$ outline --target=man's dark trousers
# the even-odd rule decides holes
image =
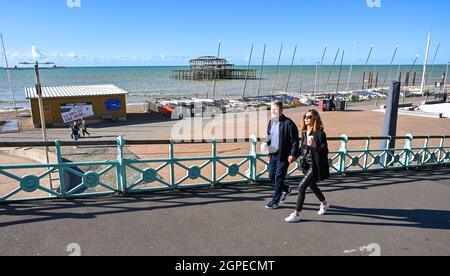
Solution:
[[[270,156],[269,169],[269,177],[271,181],[275,184],[275,190],[274,195],[272,201],[273,204],[279,204],[282,196],[282,192],[287,192],[289,187],[285,183],[285,179],[287,175],[290,164],[289,164],[288,160],[281,160],[279,154],[275,154]]]

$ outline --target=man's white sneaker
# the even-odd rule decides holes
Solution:
[[[301,217],[296,215],[295,213],[292,213],[289,217],[285,219],[285,222],[292,223],[297,223],[301,221]]]
[[[328,205],[321,205],[320,210],[318,213],[319,216],[321,216],[325,215],[330,207],[331,207],[330,204],[326,204]]]

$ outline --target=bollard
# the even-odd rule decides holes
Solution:
[[[382,136],[389,136],[393,138],[388,141],[381,141],[380,147],[382,150],[387,149],[395,149],[396,143],[397,126],[398,114],[400,95],[401,83],[397,81],[393,81],[391,85],[387,103],[386,110],[384,125]],[[392,158],[389,153],[393,154],[396,153],[392,151],[390,152],[388,151],[385,158],[384,163],[389,164]]]

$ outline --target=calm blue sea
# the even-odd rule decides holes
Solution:
[[[204,97],[208,94],[211,95],[213,88],[213,81],[202,82],[184,81],[171,79],[172,70],[187,69],[187,67],[88,67],[84,68],[66,68],[58,70],[41,70],[41,79],[43,86],[81,85],[94,84],[113,84],[129,92],[128,103],[141,103],[147,99],[154,97],[170,97],[175,96]],[[316,66],[294,66],[287,92],[311,92],[315,87]],[[350,89],[360,88],[360,82],[364,71],[379,72],[379,85],[381,85],[388,74],[387,83],[396,77],[400,66],[393,66],[390,70],[389,66],[354,66],[350,85]],[[19,107],[28,107],[29,105],[25,98],[24,87],[34,85],[34,72],[30,70],[24,71],[10,71],[15,95]],[[318,91],[322,92],[326,91],[326,83],[330,77],[327,92],[335,91],[338,82],[340,67],[336,66],[333,71],[331,66],[322,66],[319,74]],[[216,97],[238,97],[242,95],[244,83],[243,79],[234,81],[218,81],[216,85]],[[6,71],[0,68],[0,107],[12,106]],[[265,66],[261,86],[261,95],[270,94],[274,83],[276,72],[276,66]],[[275,93],[286,89],[287,82],[291,66],[281,66],[275,84]],[[430,84],[440,80],[445,72],[446,66],[439,65],[429,69],[431,73]],[[346,90],[350,66],[343,66],[341,72],[340,90]],[[252,80],[247,83],[246,96],[256,95],[259,80]],[[422,74],[422,66],[415,66],[412,71],[417,73],[416,85],[420,85]],[[403,81],[412,65],[404,65],[400,67]],[[253,65],[252,69],[256,69],[259,77],[261,68]],[[244,65],[236,68],[245,69]]]

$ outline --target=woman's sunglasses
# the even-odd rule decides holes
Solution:
[[[304,119],[305,120],[313,120],[314,118],[314,116],[306,116],[305,114]]]

